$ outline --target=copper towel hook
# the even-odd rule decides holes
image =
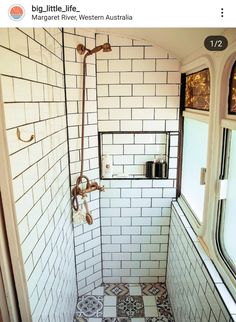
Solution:
[[[35,137],[35,136],[33,133],[31,136],[28,140],[25,140],[21,138],[21,135],[20,130],[21,129],[17,128],[16,133],[18,139],[23,142],[27,143],[32,141]]]

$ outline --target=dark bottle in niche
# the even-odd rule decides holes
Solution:
[[[146,164],[146,177],[149,178],[166,178],[167,176],[167,163],[164,156],[159,157],[161,158],[154,160],[156,161],[147,161]]]
[[[167,161],[166,163],[165,158],[166,157],[162,156],[155,162],[155,177],[160,178],[166,178],[167,176]]]
[[[149,178],[153,178],[154,170],[153,172],[154,168],[154,162],[152,161],[147,161],[146,164],[146,177]]]

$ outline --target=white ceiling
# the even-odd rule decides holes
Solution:
[[[212,28],[112,28],[100,29],[100,28],[95,31],[102,32],[112,34],[117,34],[120,36],[137,39],[147,40],[152,44],[161,47],[171,53],[177,57],[182,60],[202,48],[204,48],[204,41],[207,36],[212,35],[220,35],[225,34],[229,31],[235,33],[236,37],[236,29]]]

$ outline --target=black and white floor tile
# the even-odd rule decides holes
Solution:
[[[164,283],[158,283],[154,284],[105,284],[97,288],[90,293],[80,297],[78,299],[76,310],[74,318],[74,322],[174,322],[170,303],[168,299],[166,287]]]

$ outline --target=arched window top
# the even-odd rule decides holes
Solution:
[[[234,64],[235,65],[233,65],[230,78],[229,87],[229,114],[236,114],[236,60]]]
[[[209,111],[210,95],[210,73],[208,68],[203,70],[190,74],[186,76],[185,101],[185,108],[189,108],[199,110]]]

